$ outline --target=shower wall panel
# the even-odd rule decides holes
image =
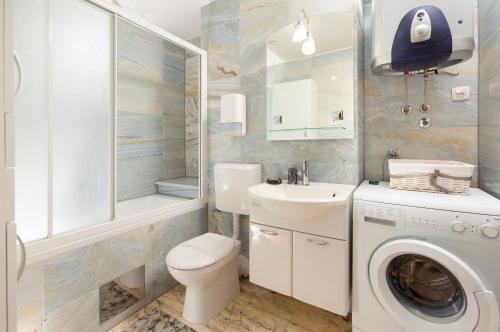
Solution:
[[[118,107],[118,158],[117,162],[118,182],[118,201],[155,194],[157,190],[155,183],[160,180],[185,176],[186,172],[185,148],[184,95],[185,68],[184,49],[166,41],[154,34],[123,20],[118,20],[118,48],[117,52],[118,78]]]
[[[186,125],[185,139],[186,177],[198,177],[199,169],[199,95],[200,65],[198,56],[190,56],[186,59],[185,100],[185,121]]]

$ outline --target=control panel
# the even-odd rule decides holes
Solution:
[[[484,240],[485,241],[497,241],[500,245],[500,216],[491,216],[439,210],[394,205],[390,204],[363,202],[355,201],[356,213],[355,222],[377,224],[381,226],[393,227],[403,229],[407,232],[417,235],[431,235],[449,237],[463,240],[474,241]]]
[[[459,239],[474,241],[482,239],[485,240],[496,240],[500,242],[500,216],[493,216],[463,213],[458,212],[435,210],[410,207],[407,210],[407,230],[419,232],[431,232],[437,236],[454,236]]]

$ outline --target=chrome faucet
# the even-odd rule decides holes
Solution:
[[[304,186],[308,186],[310,185],[309,178],[309,162],[306,160],[303,161],[302,174],[302,185]]]

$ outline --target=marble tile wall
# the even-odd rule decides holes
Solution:
[[[306,141],[266,141],[266,39],[272,32],[297,20],[300,9],[304,8],[308,15],[315,15],[335,10],[351,10],[362,18],[356,1],[302,0],[217,0],[202,8],[202,24],[201,45],[208,53],[208,156],[210,169],[218,162],[258,163],[263,165],[263,177],[285,177],[288,168],[299,165],[305,158],[310,161],[311,181],[358,184],[363,178],[364,167],[359,158],[363,156],[362,107],[357,107],[356,125],[362,129],[356,131],[356,139],[346,140]],[[220,108],[220,96],[230,93],[241,93],[247,96],[247,135],[243,137],[235,137],[229,134],[226,127],[219,124]],[[225,234],[231,234],[231,216],[214,210],[213,195],[210,195],[209,220],[211,230]],[[248,217],[243,217],[240,237],[243,241],[242,252],[247,253]],[[355,58],[362,63],[356,63],[356,72],[361,73],[363,57],[359,55],[362,50],[361,45],[356,45]],[[362,84],[358,84],[355,99],[358,103],[362,102]],[[355,26],[359,37],[363,21],[358,20]],[[363,40],[357,37],[358,44]]]
[[[370,4],[365,4],[364,24],[365,38],[365,94],[365,178],[381,178],[383,162],[388,149],[397,148],[402,158],[415,159],[444,159],[455,160],[478,165],[478,47],[471,60],[446,70],[461,73],[458,77],[442,74],[437,77],[432,77],[430,83],[430,101],[433,107],[432,112],[428,115],[432,122],[432,128],[422,130],[419,126],[419,120],[424,116],[418,110],[419,105],[423,103],[423,79],[419,77],[411,77],[409,87],[409,102],[413,107],[413,112],[409,115],[403,115],[399,110],[404,101],[404,86],[402,77],[386,77],[373,75],[371,71],[371,25]],[[451,102],[451,88],[469,86],[471,90],[471,99],[466,102]]]
[[[479,0],[479,45],[480,49],[479,84],[480,88],[479,93],[479,163],[480,167],[479,174],[479,184],[482,189],[500,198],[500,80],[500,21],[497,14],[500,13],[500,2],[493,0]]]
[[[166,254],[175,246],[180,243],[203,233],[207,232],[207,208],[167,220],[109,239],[86,246],[43,261],[28,265],[18,287],[19,300],[18,305],[18,331],[23,332],[43,331],[48,332],[58,332],[62,331],[73,332],[89,331],[96,332],[102,329],[99,325],[99,287],[131,270],[144,265],[146,270],[146,294],[145,305],[177,284],[168,272],[165,263]],[[111,320],[108,324],[117,324]]]
[[[186,87],[185,94],[185,143],[186,177],[198,177],[199,169],[198,164],[199,138],[199,93],[200,65],[199,56],[195,55],[188,56],[186,63],[185,83]]]
[[[183,49],[125,21],[118,20],[118,139],[118,201],[124,200],[156,193],[155,181],[186,176],[185,133],[185,80],[186,64]]]

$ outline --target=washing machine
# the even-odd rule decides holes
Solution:
[[[371,185],[365,182],[354,193],[353,258],[353,332],[498,332],[500,328],[499,310],[500,294],[500,204],[497,199],[478,189],[472,189],[469,196],[461,196],[393,190],[385,183]]]

